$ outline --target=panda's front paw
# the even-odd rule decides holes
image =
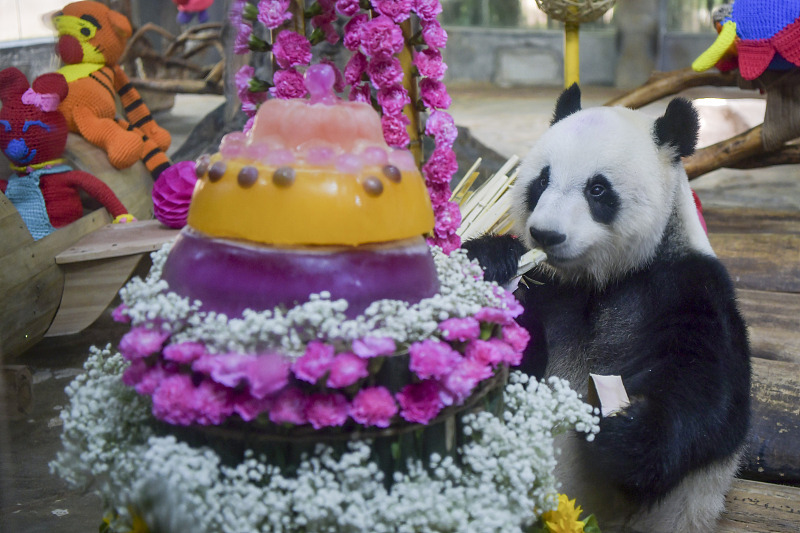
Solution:
[[[469,258],[478,262],[484,271],[484,280],[489,281],[494,281],[501,285],[506,285],[516,276],[520,258],[527,252],[527,248],[516,238],[510,235],[485,235],[462,243],[462,248],[466,250]]]

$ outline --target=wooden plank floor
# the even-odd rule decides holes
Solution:
[[[726,265],[737,288],[739,304],[748,326],[753,356],[752,425],[748,441],[749,449],[745,466],[726,499],[726,510],[717,529],[719,533],[759,532],[768,533],[800,533],[800,213],[737,208],[706,210],[705,214],[711,242],[717,254]]]

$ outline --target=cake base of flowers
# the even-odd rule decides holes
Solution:
[[[146,279],[134,278],[121,292],[124,304],[113,313],[118,320],[131,321],[131,330],[120,341],[118,351],[93,349],[83,373],[67,389],[71,404],[62,412],[64,449],[50,466],[76,487],[93,481],[107,507],[107,530],[128,533],[136,522],[158,531],[523,531],[534,525],[541,514],[557,507],[553,434],[571,428],[591,435],[598,430],[596,414],[563,381],[537,382],[507,368],[518,364],[529,337],[513,320],[522,310],[512,296],[494,284],[483,282],[480,268],[459,251],[448,256],[432,247],[440,292],[413,304],[398,300],[376,300],[356,317],[347,317],[347,302],[321,292],[295,307],[246,312],[235,318],[202,309],[202,303],[173,292],[161,275],[168,248],[153,254],[153,268]]]

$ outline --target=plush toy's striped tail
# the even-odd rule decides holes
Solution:
[[[171,162],[165,152],[150,138],[140,129],[122,118],[117,118],[116,121],[124,129],[138,133],[144,141],[142,152],[140,158],[150,172],[154,180],[158,178],[162,171],[170,166]]]

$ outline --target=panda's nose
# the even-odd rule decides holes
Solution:
[[[555,231],[545,230],[539,230],[532,226],[529,230],[532,238],[541,246],[545,248],[557,245],[563,243],[566,239],[566,235]]]

